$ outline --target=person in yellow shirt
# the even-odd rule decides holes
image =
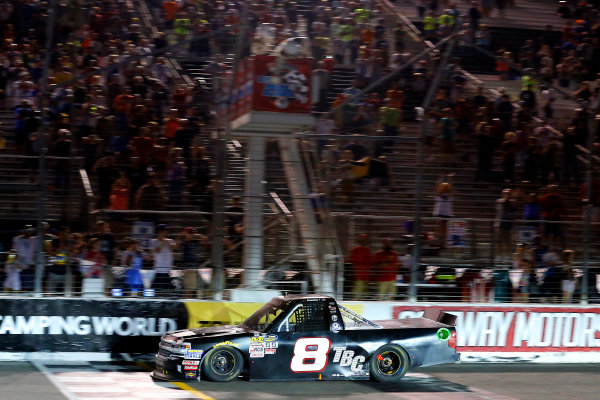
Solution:
[[[426,40],[433,40],[436,38],[436,34],[438,21],[433,11],[430,11],[427,16],[423,19],[423,33]]]

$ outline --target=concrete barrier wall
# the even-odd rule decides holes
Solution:
[[[238,324],[260,307],[263,303],[106,299],[48,299],[10,298],[0,300],[0,359],[18,359],[55,357],[59,354],[69,354],[74,358],[108,359],[119,353],[155,353],[160,335],[168,331],[179,329],[231,324]],[[455,303],[435,304],[388,302],[341,302],[347,307],[369,319],[376,320],[418,317],[428,308],[437,308],[457,315],[457,345],[464,361],[504,362],[526,361],[541,362],[600,362],[600,307],[593,306],[466,304]]]

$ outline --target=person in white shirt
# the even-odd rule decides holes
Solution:
[[[27,225],[24,230],[23,233],[13,238],[12,244],[12,248],[16,250],[17,254],[16,264],[21,268],[21,275],[22,289],[26,291],[34,290],[34,276],[36,244],[36,237],[34,236],[35,230],[31,225]]]
[[[173,288],[171,281],[170,272],[173,267],[173,251],[176,246],[176,242],[172,239],[166,237],[167,233],[167,227],[164,225],[160,225],[157,230],[158,237],[151,240],[150,247],[154,257],[154,266],[155,276],[152,284],[152,288],[155,289],[157,295],[161,294],[165,294]]]

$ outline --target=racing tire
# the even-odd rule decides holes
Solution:
[[[402,347],[392,344],[386,344],[377,349],[371,356],[369,364],[371,378],[383,383],[399,382],[407,371],[410,363],[408,354]]]
[[[228,382],[237,379],[243,370],[244,362],[242,354],[236,349],[230,346],[220,346],[212,349],[207,353],[202,362],[202,371],[208,380],[216,382]]]

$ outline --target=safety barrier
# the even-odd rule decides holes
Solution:
[[[240,323],[260,307],[261,303],[245,303],[198,301],[66,299],[33,299],[12,298],[0,300],[0,360],[44,359],[113,359],[120,354],[150,354],[156,351],[160,336],[169,331]],[[564,305],[430,304],[392,302],[342,302],[344,306],[371,320],[411,318],[421,316],[426,309],[437,308],[457,316],[457,344],[463,361],[484,362],[600,362],[600,307]]]

